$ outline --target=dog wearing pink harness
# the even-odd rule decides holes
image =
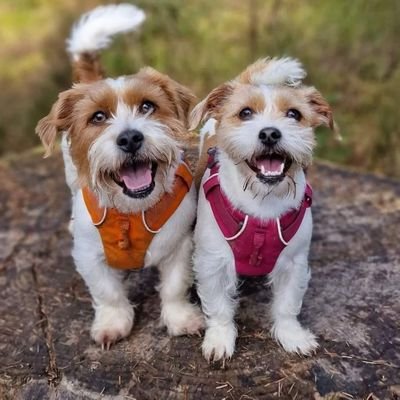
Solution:
[[[313,222],[311,206],[313,194],[304,171],[311,165],[316,141],[314,129],[322,124],[334,130],[335,125],[331,108],[318,90],[303,83],[306,72],[299,61],[291,58],[266,59],[256,61],[233,79],[217,86],[191,111],[190,124],[192,130],[203,123],[200,133],[200,153],[196,173],[200,184],[194,240],[195,247],[193,265],[197,288],[207,326],[202,346],[203,356],[210,361],[229,359],[234,353],[238,330],[235,317],[240,299],[240,276],[254,276],[266,281],[271,292],[271,304],[258,304],[260,311],[265,306],[265,313],[271,320],[271,335],[286,351],[306,355],[311,354],[318,346],[316,336],[299,322],[298,318],[311,275],[308,259],[312,234]],[[216,148],[217,152],[206,154],[209,148]]]
[[[208,150],[209,156],[208,167],[210,171],[210,176],[203,184],[205,196],[210,204],[214,217],[223,235],[230,246],[234,255],[236,271],[239,275],[248,276],[261,276],[269,274],[273,269],[280,254],[299,229],[306,211],[312,205],[312,187],[307,183],[303,201],[299,208],[291,210],[275,220],[264,221],[250,216],[233,207],[221,189],[219,181],[219,167],[216,159],[217,149],[213,148]]]

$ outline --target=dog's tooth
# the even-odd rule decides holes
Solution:
[[[261,165],[261,172],[264,176],[265,174],[265,169],[264,165]]]

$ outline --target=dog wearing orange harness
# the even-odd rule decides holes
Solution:
[[[71,189],[73,200],[73,223],[71,227],[74,236],[73,255],[74,261],[92,296],[95,316],[90,333],[95,342],[108,349],[112,343],[129,335],[134,321],[134,310],[128,299],[123,283],[123,271],[157,265],[160,272],[161,319],[171,335],[194,334],[203,327],[203,318],[199,308],[189,302],[187,292],[192,283],[191,268],[192,235],[191,230],[196,211],[196,191],[191,172],[182,155],[182,151],[188,136],[188,115],[195,98],[191,91],[165,75],[150,68],[144,68],[134,75],[115,78],[105,78],[99,61],[98,51],[108,45],[113,34],[136,29],[145,18],[143,11],[130,4],[100,7],[83,16],[75,26],[68,41],[68,49],[72,58],[75,82],[72,88],[61,93],[50,113],[38,123],[37,130],[49,156],[58,133],[63,133],[62,148],[65,164],[67,182]]]
[[[231,357],[234,351],[237,334],[234,318],[237,302],[238,275],[268,276],[273,296],[271,309],[272,323],[271,333],[286,351],[307,354],[317,347],[316,338],[310,331],[302,327],[297,319],[310,277],[308,255],[312,232],[311,202],[312,190],[306,181],[305,170],[310,164],[315,143],[313,128],[322,125],[334,128],[331,108],[315,88],[303,85],[302,81],[306,74],[301,64],[293,58],[263,59],[251,65],[235,79],[216,87],[191,113],[192,130],[203,121],[207,121],[201,132],[201,151],[197,174],[201,179],[198,204],[197,221],[194,238],[195,245],[194,266],[198,291],[206,318],[207,326],[202,348],[205,359],[217,360]]]

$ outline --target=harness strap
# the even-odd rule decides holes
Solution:
[[[237,219],[234,216],[230,211],[230,208],[226,198],[224,197],[220,188],[218,173],[214,173],[204,182],[203,186],[206,197],[210,204],[215,218],[226,240],[230,241],[235,239],[243,232],[247,225],[248,221],[248,216],[243,214],[243,218]],[[213,173],[213,167],[210,172]]]

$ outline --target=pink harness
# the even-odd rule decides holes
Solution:
[[[216,221],[222,233],[233,251],[235,260],[236,272],[241,275],[250,276],[259,276],[268,274],[272,271],[280,254],[299,229],[306,211],[312,205],[312,191],[311,186],[307,184],[303,200],[299,208],[291,210],[276,220],[260,220],[249,216],[234,208],[221,189],[219,181],[219,167],[214,158],[215,151],[210,151],[208,167],[210,171],[210,176],[203,184],[205,195],[210,204]]]

